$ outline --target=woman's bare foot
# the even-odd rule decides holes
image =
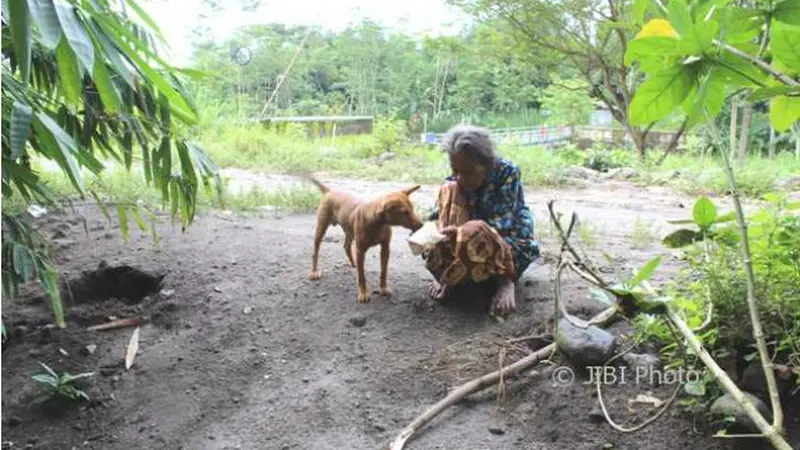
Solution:
[[[515,287],[514,282],[509,278],[504,276],[502,277],[498,277],[496,290],[492,298],[491,307],[492,314],[505,315],[516,309]]]
[[[451,290],[449,286],[441,284],[436,281],[432,281],[427,288],[427,293],[431,299],[438,302],[443,300],[447,297]]]

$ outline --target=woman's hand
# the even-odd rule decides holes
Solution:
[[[447,226],[438,231],[449,238],[451,238],[456,235],[457,231],[458,231],[458,227],[454,226]]]

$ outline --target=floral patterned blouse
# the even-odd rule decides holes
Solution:
[[[493,169],[487,173],[485,183],[476,191],[463,194],[473,214],[472,220],[482,220],[496,230],[513,249],[516,269],[518,276],[522,274],[534,260],[540,256],[539,242],[534,238],[535,222],[535,217],[525,203],[519,167],[507,159],[498,158]],[[438,208],[430,215],[429,220],[437,220],[439,213]],[[455,181],[454,176],[446,177],[446,181]]]

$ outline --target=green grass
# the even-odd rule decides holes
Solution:
[[[272,190],[256,189],[235,193],[224,188],[221,200],[214,190],[200,189],[198,197],[198,210],[202,211],[222,207],[238,212],[263,212],[278,211],[294,213],[305,213],[315,211],[320,199],[319,189],[304,187],[283,187]],[[83,173],[87,200],[92,198],[88,192],[94,191],[100,199],[110,202],[142,205],[150,209],[158,209],[161,205],[161,193],[151,186],[148,186],[142,174],[134,169],[129,173],[117,165],[112,163],[107,165],[101,179],[86,172]],[[73,187],[68,180],[61,172],[47,169],[41,164],[33,163],[42,180],[53,192],[57,198],[70,199],[78,198]],[[21,213],[30,205],[16,193],[10,197],[3,199],[3,211],[9,213]]]
[[[634,223],[633,228],[630,233],[629,237],[634,248],[646,248],[658,241],[660,231],[656,225],[651,221],[644,221],[639,217],[637,216]]]
[[[450,173],[446,156],[435,146],[411,145],[397,145],[392,158],[381,158],[382,148],[376,136],[338,136],[335,141],[328,139],[307,140],[301,127],[291,127],[280,135],[259,126],[230,126],[217,123],[205,127],[199,141],[219,166],[279,173],[311,171],[342,177],[427,184],[437,184]],[[599,152],[616,162],[625,161],[639,172],[638,182],[642,184],[668,184],[691,195],[727,193],[728,187],[719,159],[713,157],[701,157],[684,154],[671,155],[658,168],[654,163],[659,154],[654,152],[643,162],[623,151]],[[549,150],[545,148],[503,145],[497,151],[520,166],[523,183],[530,187],[554,187],[570,182],[565,173],[568,166],[584,164],[587,153],[570,147]],[[224,192],[224,207],[239,211],[270,211],[305,212],[314,211],[320,194],[312,188],[284,188],[270,191],[257,190],[241,193]],[[134,168],[131,174],[112,164],[104,173],[102,180],[86,174],[85,181],[87,188],[96,192],[104,199],[124,203],[161,204],[160,194],[145,183],[140,169]],[[759,196],[772,190],[775,180],[800,173],[800,162],[788,153],[775,158],[751,157],[736,171],[737,181],[744,195]],[[75,191],[61,172],[40,170],[41,177],[55,193],[64,196],[73,196]],[[22,212],[28,205],[17,195],[3,198],[3,210],[7,212]],[[201,191],[197,206],[202,210],[220,206],[215,194]],[[667,179],[666,173],[680,171],[680,176]],[[586,229],[587,240],[591,242],[591,230]]]
[[[580,223],[577,231],[581,242],[589,248],[593,248],[597,245],[599,236],[601,233],[599,227],[589,222],[584,223]]]
[[[340,136],[334,141],[323,139],[308,141],[300,128],[291,129],[282,136],[258,126],[243,127],[218,125],[208,128],[200,141],[220,166],[280,172],[303,170],[322,172],[335,176],[381,180],[404,181],[431,184],[439,183],[449,172],[448,160],[437,147],[417,145],[398,146],[392,159],[384,160],[379,159],[382,150],[375,136]],[[646,161],[641,161],[631,152],[611,151],[606,156],[617,162],[627,162],[640,173],[639,182],[646,184],[670,184],[690,194],[726,194],[727,183],[719,159],[681,154],[669,156],[660,167],[654,165],[661,153],[652,151]],[[524,183],[529,186],[560,186],[568,181],[563,174],[569,166],[583,163],[588,154],[571,147],[550,150],[540,147],[527,147],[515,145],[503,145],[498,150],[501,155],[510,159],[520,166]],[[800,162],[791,155],[785,153],[777,158],[750,157],[742,167],[737,168],[737,180],[742,191],[749,196],[761,195],[773,189],[773,184],[777,179],[800,173]],[[665,180],[665,174],[677,170],[681,175],[675,179]]]
[[[301,188],[281,188],[273,190],[264,190],[256,188],[237,195],[225,194],[223,199],[226,208],[240,212],[267,211],[281,211],[293,213],[309,213],[315,211],[320,202],[320,194],[317,189]],[[206,205],[213,204],[211,199],[207,199]]]
[[[693,195],[702,195],[706,194],[723,195],[727,193],[729,189],[728,182],[723,169],[721,159],[717,157],[702,157],[678,154],[669,156],[660,167],[654,167],[652,161],[656,159],[655,155],[646,163],[639,163],[637,168],[642,172],[642,178],[645,183],[660,183],[657,175],[676,170],[680,172],[681,176],[670,183],[685,193]],[[743,165],[735,167],[735,174],[738,186],[744,195],[756,197],[764,194],[774,189],[774,184],[777,180],[800,174],[800,160],[789,154],[782,154],[773,159],[760,156],[749,156]]]

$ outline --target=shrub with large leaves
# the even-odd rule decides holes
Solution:
[[[134,0],[125,0],[122,4],[105,0],[2,0],[2,197],[20,195],[27,201],[51,203],[55,200],[31,166],[31,158],[42,158],[55,162],[66,175],[80,197],[87,195],[83,179],[86,172],[101,177],[105,161],[117,162],[130,170],[135,159],[146,180],[161,192],[164,205],[168,205],[173,218],[179,217],[183,229],[193,222],[199,185],[210,187],[213,180],[219,193],[221,186],[216,167],[199,146],[181,137],[186,128],[198,123],[198,110],[182,85],[181,78],[200,76],[196,72],[175,68],[160,56],[156,46],[164,41],[160,31],[154,22]],[[51,297],[58,326],[64,323],[55,273],[35,232],[26,221],[3,211],[2,279],[4,294],[15,294],[20,284],[38,279]],[[136,204],[116,206],[124,233],[130,216],[142,229],[147,227]]]

